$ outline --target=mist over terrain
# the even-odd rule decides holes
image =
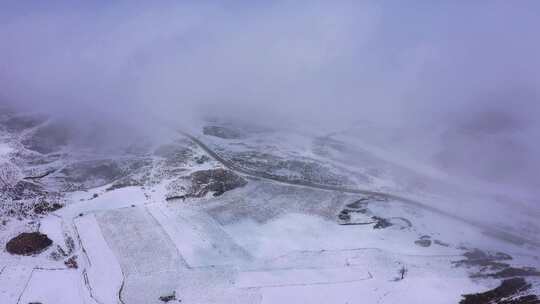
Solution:
[[[208,1],[168,1],[156,3],[97,1],[83,4],[64,1],[50,3],[3,1],[0,5],[0,103],[60,117],[88,133],[97,125],[110,129],[94,136],[111,135],[110,143],[129,135],[152,135],[153,127],[165,121],[181,125],[206,117],[218,115],[281,128],[311,128],[315,134],[322,135],[349,128],[365,121],[392,128],[397,139],[394,149],[406,147],[413,157],[424,149],[434,151],[425,158],[443,170],[459,176],[470,176],[536,193],[540,190],[537,173],[540,169],[540,126],[537,118],[540,113],[540,52],[538,11],[540,4],[534,1],[507,2],[499,1],[469,3],[439,2],[394,3],[347,1],[277,1],[261,3],[234,1],[220,4]],[[357,133],[359,139],[378,135]]]
[[[0,0],[0,304],[38,303],[74,304],[95,303],[155,304],[166,303],[446,303],[451,304],[540,303],[540,38],[540,1],[355,1],[351,0],[199,1],[68,1]]]

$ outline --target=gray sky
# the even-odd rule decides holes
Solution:
[[[529,182],[540,168],[538,134],[540,71],[540,1],[213,1],[54,1],[50,2],[5,0],[0,3],[0,101],[62,114],[78,120],[104,116],[145,129],[151,122],[150,115],[182,120],[214,112],[250,117],[271,124],[275,121],[316,124],[330,130],[339,129],[357,120],[368,119],[422,132],[432,127],[447,131],[442,151],[463,167],[471,167],[466,156],[474,152],[485,156],[486,161],[473,170],[483,176],[490,176],[500,163],[515,163],[518,169],[513,166],[504,167],[510,178],[504,182]]]

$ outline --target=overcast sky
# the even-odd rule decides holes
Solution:
[[[431,126],[449,130],[447,154],[487,153],[489,162],[477,170],[493,169],[498,162],[519,162],[519,171],[528,170],[526,175],[516,171],[520,182],[535,178],[535,169],[540,169],[538,119],[540,99],[540,1],[200,1],[31,1],[3,0],[0,5],[0,101],[62,114],[82,120],[91,112],[136,124],[141,128],[150,123],[150,115],[182,120],[203,114],[228,113],[248,117],[270,124],[274,121],[316,123],[328,129],[338,129],[357,120],[368,119],[409,128]],[[467,137],[456,136],[464,130],[469,130]]]

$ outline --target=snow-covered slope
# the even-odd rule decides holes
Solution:
[[[2,119],[1,152],[4,184],[2,208],[16,211],[0,213],[0,303],[217,303],[458,303],[464,296],[496,288],[504,280],[524,278],[531,286],[508,292],[511,299],[540,293],[540,259],[534,236],[535,224],[521,230],[522,221],[535,219],[535,214],[520,215],[523,209],[510,210],[505,216],[476,224],[476,209],[486,208],[489,195],[472,191],[431,168],[402,159],[380,147],[351,139],[350,134],[319,135],[302,132],[288,132],[213,122],[191,134],[199,141],[172,131],[158,142],[144,141],[142,145],[113,151],[91,151],[66,139],[49,140],[39,128],[52,122],[40,117],[16,123],[6,114]],[[52,245],[32,255],[20,256],[8,253],[5,244],[21,232],[39,232],[48,236]],[[520,242],[486,230],[501,221],[513,226],[510,235],[521,235]],[[48,148],[36,150],[35,140],[30,146],[28,140],[37,132],[42,132],[37,143]],[[341,189],[367,189],[378,193],[345,191]],[[52,197],[60,206],[49,204]],[[502,203],[488,208],[504,208]],[[465,207],[470,208],[469,214],[463,213]]]

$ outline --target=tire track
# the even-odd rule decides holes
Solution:
[[[26,291],[31,280],[34,272],[37,269],[33,268],[31,271],[29,276],[27,280],[23,289],[19,295],[19,296],[16,303],[19,304],[23,296]]]

